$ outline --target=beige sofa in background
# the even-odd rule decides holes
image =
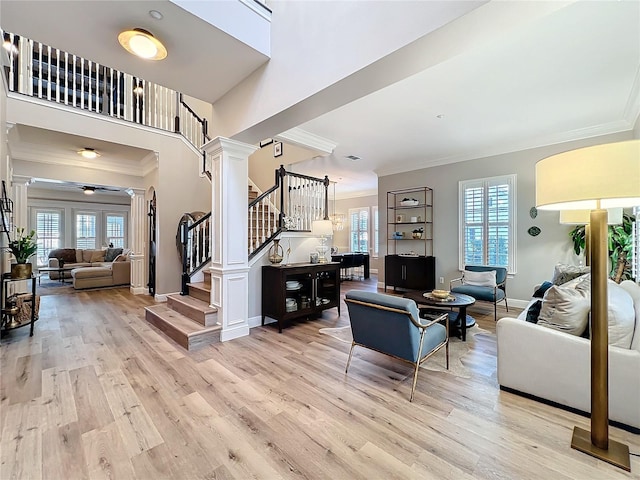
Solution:
[[[73,278],[74,288],[81,289],[130,284],[130,263],[129,259],[130,249],[112,249],[99,250],[93,249],[65,249],[53,249],[49,254],[49,267],[58,267],[62,259],[64,266],[72,268],[63,272],[64,278]],[[49,279],[59,279],[59,272],[49,272]]]

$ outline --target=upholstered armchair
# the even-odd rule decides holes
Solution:
[[[497,320],[497,303],[504,300],[507,311],[508,313],[508,306],[506,294],[506,285],[507,271],[505,267],[483,266],[476,266],[466,265],[462,277],[451,280],[450,285],[450,292],[468,295],[477,300],[494,303],[494,320]]]
[[[446,313],[432,320],[420,319],[417,304],[412,300],[380,293],[357,290],[349,290],[345,296],[350,318],[353,339],[345,372],[347,373],[352,357],[353,350],[356,345],[374,350],[412,364],[414,371],[410,400],[412,401],[417,381],[419,366],[432,355],[443,347],[446,347],[446,367],[449,368],[448,322],[438,323],[448,318]]]

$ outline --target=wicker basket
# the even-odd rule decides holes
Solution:
[[[25,323],[29,323],[31,320],[31,313],[32,303],[31,305],[32,294],[27,293],[25,294],[18,294],[16,297],[16,304],[18,308],[18,312],[15,318],[20,324]],[[36,294],[35,311],[35,318],[38,319],[40,302],[40,296]]]

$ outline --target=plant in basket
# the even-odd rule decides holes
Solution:
[[[21,227],[16,227],[16,237],[9,242],[8,249],[13,255],[15,257],[17,264],[13,265],[11,273],[12,278],[29,278],[31,275],[32,265],[28,262],[29,258],[37,252],[37,244],[35,238],[36,232],[33,230],[27,234],[25,233],[25,229]]]

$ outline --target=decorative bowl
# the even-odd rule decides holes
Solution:
[[[435,297],[439,299],[446,299],[449,297],[450,293],[449,291],[445,290],[432,290],[431,294]]]

